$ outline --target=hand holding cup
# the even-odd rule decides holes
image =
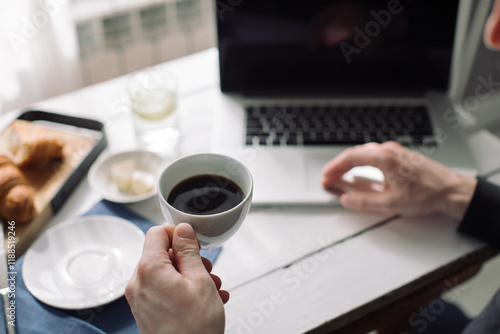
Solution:
[[[253,189],[253,181],[249,170],[240,162],[232,158],[223,155],[206,153],[188,156],[178,159],[167,166],[160,176],[157,188],[162,211],[168,222],[177,225],[183,222],[189,223],[194,229],[202,248],[210,249],[219,247],[237,231],[250,209]]]

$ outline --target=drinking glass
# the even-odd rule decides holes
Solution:
[[[180,134],[179,135],[177,108],[177,81],[171,73],[155,68],[135,72],[131,75],[128,87],[135,131],[138,146],[142,149],[162,154],[171,152],[175,150],[179,142]]]

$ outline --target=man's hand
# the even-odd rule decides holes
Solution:
[[[209,260],[201,257],[199,253],[199,244],[190,225],[183,223],[176,226],[160,226],[151,228],[147,233],[142,256],[130,281],[127,286],[125,295],[140,329],[141,333],[224,333],[225,320],[223,304],[229,299],[228,291],[220,290],[221,282],[220,278],[210,273],[212,266]]]
[[[410,150],[395,142],[387,142],[382,144],[370,143],[348,149],[340,154],[325,165],[323,169],[323,187],[339,195],[342,205],[347,208],[355,210],[407,216],[418,216],[438,212],[443,212],[458,219],[462,218],[472,197],[477,182],[475,178],[461,175],[442,165],[416,152]],[[384,173],[385,181],[382,191],[368,190],[350,190],[346,191],[340,188],[342,175],[354,167],[369,165],[380,169]]]
[[[484,39],[485,45],[489,48],[493,50],[500,50],[500,0],[496,0],[494,4],[491,12],[487,20],[484,31]]]

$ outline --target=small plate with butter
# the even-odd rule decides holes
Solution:
[[[88,180],[92,189],[100,194],[104,199],[118,203],[127,203],[138,202],[150,198],[156,194],[156,185],[158,177],[169,161],[157,154],[151,152],[139,150],[134,150],[110,155],[96,161],[90,169],[88,175]]]

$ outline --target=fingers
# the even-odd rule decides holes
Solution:
[[[201,257],[201,260],[204,267],[208,274],[212,271],[212,264],[210,260],[204,257]],[[211,274],[210,275],[218,291],[220,289],[222,285],[222,281],[217,275]],[[170,249],[169,251],[169,255],[174,267],[179,271],[173,250],[174,249]]]
[[[344,187],[342,181],[343,180],[339,181],[334,184],[329,184],[334,182],[327,182],[323,181],[323,185],[325,189],[326,190],[334,195],[339,196],[340,196],[344,193],[345,193],[347,187]]]
[[[323,186],[326,188],[330,188],[341,179],[342,175],[344,174],[354,167],[368,165],[382,169],[385,168],[385,163],[381,156],[379,149],[381,145],[373,143],[358,146],[345,150],[330,161],[323,167]]]
[[[182,223],[176,226],[173,237],[173,251],[178,271],[185,277],[193,277],[205,274],[206,276],[207,272],[199,252],[199,248],[195,233],[192,227],[186,223]]]
[[[212,270],[212,264],[210,260],[204,257],[202,257],[202,261],[204,266],[208,273],[210,273]]]
[[[222,281],[217,275],[211,274],[210,275],[217,289],[217,290],[221,290],[220,289],[222,285]]]
[[[148,230],[145,240],[143,248],[143,257],[154,256],[157,258],[167,262],[171,264],[172,263],[168,254],[171,242],[171,236],[170,236],[173,232],[173,226],[154,226]]]
[[[222,282],[222,281],[217,275],[211,274],[210,275],[215,285],[224,304],[229,300],[229,292],[225,290],[221,290]]]
[[[390,210],[389,204],[393,202],[390,199],[388,194],[379,192],[350,191],[345,193],[340,197],[340,201],[343,207],[353,210],[360,211],[378,213],[388,213]]]
[[[212,264],[210,260],[204,257],[201,257],[202,262],[207,272],[210,273],[212,270]],[[172,262],[175,268],[178,270],[178,268],[176,263],[174,254],[172,249],[169,250],[169,255]]]
[[[196,275],[205,274],[209,274],[223,302],[226,303],[229,299],[229,292],[224,290],[220,290],[222,285],[222,280],[216,275],[210,273],[212,269],[212,264],[209,259],[200,256],[199,249],[200,251],[199,243],[192,227],[186,223],[181,223],[175,227],[171,226],[165,227],[154,227],[152,232],[148,232],[151,236],[148,241],[148,245],[154,243],[158,243],[155,248],[161,249],[170,263],[176,268],[179,273],[188,278]],[[170,237],[172,241],[172,248],[168,249]]]
[[[143,253],[125,290],[125,295],[128,302],[132,305],[134,300],[137,289],[141,284],[147,280],[160,269],[175,272],[173,265],[170,246],[174,228],[173,226],[154,226],[147,231],[143,248]]]
[[[228,301],[230,297],[230,296],[229,292],[225,290],[219,290],[219,295],[223,303],[226,304]]]
[[[178,268],[176,263],[174,254],[172,249],[169,249],[169,256],[172,263],[176,270],[178,271]]]
[[[225,290],[221,290],[222,282],[222,280],[217,275],[211,274],[210,275],[217,289],[223,303],[226,304],[229,299],[229,292]]]
[[[175,228],[175,226],[173,225],[163,225],[162,227],[166,232],[169,237],[170,241],[174,240],[173,239],[173,236]]]
[[[500,49],[500,0],[496,0],[494,5],[489,17],[488,17],[484,31],[484,39],[486,46],[492,49],[496,49],[496,50]]]
[[[382,144],[372,143],[356,146],[346,150],[327,163],[323,168],[323,187],[327,189],[333,188],[345,173],[354,167],[361,166],[372,166],[380,169],[385,175],[387,171],[395,168],[400,160],[402,155],[408,154],[412,152],[395,142],[390,141]]]

